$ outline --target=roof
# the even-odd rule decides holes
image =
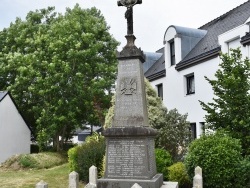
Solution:
[[[250,32],[246,33],[246,35],[241,38],[241,42],[243,46],[244,44],[244,46],[248,44],[250,44],[250,33],[248,33]]]
[[[208,32],[205,30],[197,29],[184,27],[180,26],[172,25],[170,26],[169,25],[169,29],[171,27],[174,27],[178,35],[187,36],[193,37],[197,37],[201,38],[205,36],[204,35]],[[165,33],[164,38],[165,38],[166,33],[168,29],[167,29]]]
[[[245,23],[250,16],[250,0],[235,8],[219,17],[200,27],[199,29],[208,31],[207,32],[207,33],[193,49],[185,56],[183,60],[176,65],[176,69],[182,68],[186,65],[190,65],[190,62],[195,61],[197,61],[200,57],[202,60],[203,54],[205,55],[210,54],[208,53],[213,51],[214,55],[218,55],[218,53],[214,53],[214,51],[220,51],[220,47],[218,41],[218,36],[228,31]]]
[[[166,42],[166,38],[165,38],[169,28],[174,28],[176,32],[175,38],[176,37],[182,38],[181,39],[181,58],[183,59],[197,44],[207,33],[207,31],[206,30],[190,28],[173,25],[172,25],[170,26],[169,26],[165,33],[164,38],[164,45]]]
[[[30,129],[31,133],[33,133],[31,128],[28,124],[24,117],[20,111],[18,107],[10,93],[11,92],[5,91],[0,91],[0,103],[5,97],[5,96],[9,95],[9,96],[11,99],[14,105],[23,119],[28,128]]]
[[[152,52],[144,52],[145,58],[145,63],[144,61],[143,66],[144,74],[162,55],[162,53]]]
[[[152,81],[159,78],[164,77],[166,75],[165,66],[165,57],[164,48],[162,48],[160,49],[156,52],[161,54],[155,62],[144,74],[146,78],[150,81]],[[147,60],[147,56],[146,54],[146,58]]]
[[[8,93],[7,91],[0,91],[0,103]]]

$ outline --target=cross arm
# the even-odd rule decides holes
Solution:
[[[117,2],[118,6],[126,6],[138,4],[142,4],[142,0],[120,0],[118,1]]]

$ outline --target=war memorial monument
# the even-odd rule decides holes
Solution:
[[[133,34],[133,6],[137,4],[141,4],[143,0],[121,0],[117,2],[119,6],[125,6],[127,9],[125,16],[127,20],[127,35],[125,36],[127,40],[127,44],[118,55],[119,64],[118,65],[118,73],[116,90],[116,94],[114,115],[111,128],[104,130],[103,134],[106,138],[106,165],[105,174],[103,178],[97,180],[97,188],[131,188],[136,183],[143,188],[160,188],[163,184],[163,178],[162,174],[157,174],[154,149],[155,151],[155,145],[154,141],[157,131],[149,126],[144,79],[142,64],[145,61],[143,52],[135,46],[134,42],[136,38]]]

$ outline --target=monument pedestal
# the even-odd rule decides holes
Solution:
[[[106,168],[104,178],[98,179],[97,184],[97,188],[130,188],[136,183],[145,188],[160,188],[163,182],[163,178],[162,174],[156,174],[156,168],[154,148],[155,144],[154,139],[157,133],[154,129],[147,127],[123,127],[121,128],[110,128],[104,131],[103,134],[106,138]]]

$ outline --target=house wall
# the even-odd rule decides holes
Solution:
[[[152,87],[156,90],[157,93],[157,85],[162,84],[163,84],[163,95],[166,91],[166,88],[164,87],[165,85],[166,80],[165,82],[166,78],[165,77],[158,79],[150,82]]]
[[[248,31],[249,33],[249,25],[244,24],[220,35],[218,37],[219,45],[220,43],[222,52],[227,53],[228,53],[230,48],[236,48],[240,47],[244,58],[248,56],[247,49],[247,48],[242,46],[240,42],[240,38],[244,36]]]
[[[157,85],[163,83],[163,102],[169,110],[176,108],[182,114],[188,114],[187,120],[191,123],[196,123],[197,130],[197,134],[198,138],[201,133],[202,133],[202,129],[200,125],[204,120],[205,113],[202,109],[200,105],[199,100],[204,102],[208,102],[212,100],[213,94],[212,89],[208,82],[204,79],[204,75],[210,78],[214,78],[214,73],[216,72],[218,65],[218,58],[214,58],[205,63],[199,64],[179,72],[175,70],[175,66],[170,67],[166,69],[166,77],[152,81],[151,84],[157,91]],[[191,75],[189,74],[194,74],[195,78],[195,94],[186,95],[186,75]],[[206,70],[205,75],[203,70]]]
[[[211,79],[214,78],[214,73],[216,72],[218,65],[218,58],[214,58],[204,63],[199,64],[195,66],[185,69],[179,72],[175,70],[175,67],[170,67],[166,72],[167,78],[165,83],[167,90],[164,95],[164,104],[170,109],[176,108],[182,114],[188,114],[187,120],[191,123],[196,123],[197,135],[195,136],[199,137],[202,132],[202,127],[201,129],[200,123],[204,122],[205,113],[202,109],[200,105],[199,100],[204,102],[208,102],[212,100],[213,94],[212,88],[209,83],[205,80],[204,75]],[[186,76],[192,74],[194,75],[195,85],[195,93],[187,95]]]
[[[13,103],[9,95],[7,95],[0,103],[0,163],[4,162],[5,160],[13,155],[18,154],[25,154],[30,153],[30,143],[31,133],[29,129]]]
[[[206,103],[211,101],[214,96],[212,88],[210,84],[206,81],[204,77],[207,76],[210,80],[215,78],[214,74],[218,70],[220,61],[219,56],[201,63],[179,71],[175,70],[175,65],[171,66],[170,60],[169,47],[169,43],[167,42],[165,44],[165,59],[166,77],[155,80],[151,82],[151,85],[156,88],[156,85],[163,83],[163,101],[165,105],[168,109],[172,109],[176,108],[181,114],[188,114],[187,120],[191,123],[196,123],[196,136],[198,137],[202,134],[202,130],[203,122],[205,122],[205,112],[200,105],[199,100]],[[235,48],[240,47],[244,58],[246,57],[250,57],[250,50],[249,46],[243,47],[240,42],[240,38],[244,36],[249,30],[249,25],[244,24],[240,26],[218,36],[219,44],[223,53],[228,53],[230,48]],[[178,45],[175,46],[176,56],[176,62],[179,63],[180,53],[180,47],[181,42],[176,39],[176,34],[172,28],[168,33],[165,34],[165,41],[168,41],[173,38]],[[195,85],[195,93],[187,95],[186,87],[186,76],[190,75],[192,74],[194,75]]]

